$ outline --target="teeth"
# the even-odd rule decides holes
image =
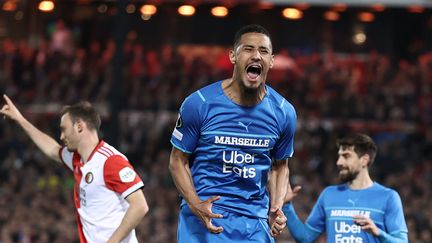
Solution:
[[[248,68],[250,67],[259,68],[261,69],[261,65],[253,64],[251,65],[249,65]]]

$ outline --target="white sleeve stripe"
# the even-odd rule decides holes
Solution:
[[[285,103],[285,99],[283,99],[280,105],[280,109],[281,108],[283,107]]]
[[[101,149],[99,150],[102,150],[107,153],[107,154],[111,156],[115,154],[109,149],[103,146],[99,148]]]
[[[203,101],[205,102],[206,100],[203,95],[202,95],[200,91],[197,91],[197,92],[199,96],[202,100]]]
[[[125,198],[132,193],[137,190],[144,186],[143,182],[141,181],[139,181],[139,182],[132,186],[122,193],[122,197]]]
[[[114,155],[115,153],[111,147],[109,147],[105,144],[101,147],[108,151]]]
[[[98,153],[106,157],[106,158],[110,157],[104,152],[99,150]]]

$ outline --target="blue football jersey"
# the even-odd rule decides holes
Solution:
[[[389,188],[383,186],[375,182],[372,187],[360,190],[352,190],[346,184],[327,187],[321,194],[311,213],[306,221],[306,225],[318,232],[327,232],[327,242],[379,242],[378,238],[362,230],[360,226],[354,223],[352,216],[357,215],[364,215],[372,219],[373,221],[381,230],[390,234],[400,232],[408,232],[406,223],[403,212],[401,200],[397,192]]]
[[[227,210],[254,217],[267,218],[269,206],[269,197],[266,186],[273,159],[285,159],[291,157],[293,153],[293,144],[296,121],[296,115],[293,106],[274,90],[266,85],[266,95],[260,103],[252,107],[241,106],[235,103],[224,94],[221,80],[203,88],[193,93],[185,99],[180,109],[179,117],[171,139],[172,145],[183,152],[191,154],[190,159],[190,166],[194,185],[199,196],[202,200],[219,195],[222,199],[215,201],[214,206]]]

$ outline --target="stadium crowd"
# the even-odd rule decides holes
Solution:
[[[117,141],[109,141],[127,156],[143,179],[150,211],[136,230],[140,242],[164,243],[176,242],[176,232],[179,198],[168,172],[171,133],[175,123],[180,102],[193,90],[230,75],[231,69],[226,50],[210,46],[186,46],[162,45],[157,49],[148,49],[142,44],[128,37],[123,47],[123,80],[114,83],[113,64],[115,45],[113,40],[102,41],[94,40],[86,47],[61,48],[55,49],[50,41],[41,41],[38,46],[30,46],[27,41],[3,40],[0,45],[0,91],[9,95],[35,125],[55,137],[59,137],[57,109],[63,105],[85,100],[95,103],[104,111],[102,133],[109,133],[107,127],[112,119],[119,119]],[[432,153],[432,57],[426,54],[419,56],[415,62],[400,60],[373,51],[363,55],[347,54],[343,55],[327,51],[315,53],[290,52],[280,49],[276,54],[276,64],[269,77],[269,83],[288,99],[297,108],[298,124],[295,142],[295,154],[290,163],[292,184],[302,185],[302,190],[295,203],[299,215],[304,219],[324,186],[337,182],[335,138],[349,131],[360,131],[371,135],[379,146],[378,156],[372,171],[375,180],[397,190],[401,196],[408,225],[410,243],[432,242]],[[2,119],[0,129],[0,243],[78,242],[72,194],[73,175],[43,156],[25,135],[14,123]],[[110,92],[114,89],[121,93],[119,102],[122,111],[118,114],[109,113]],[[292,242],[286,230],[277,242]],[[112,87],[119,82],[122,87]]]

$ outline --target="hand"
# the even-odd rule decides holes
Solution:
[[[200,201],[199,203],[194,204],[190,204],[189,206],[192,212],[203,222],[205,226],[211,233],[216,233],[214,234],[220,233],[223,231],[223,227],[219,226],[219,227],[214,226],[211,222],[212,218],[220,218],[224,217],[220,214],[215,214],[211,211],[213,202],[220,199],[220,196],[214,196],[204,201]]]
[[[271,207],[269,216],[270,234],[274,237],[279,236],[282,232],[283,230],[286,226],[287,219],[281,209],[277,208],[272,208]]]
[[[5,117],[12,119],[16,121],[23,118],[22,114],[20,112],[13,103],[8,96],[4,94],[3,96],[6,102],[6,103],[2,108],[0,111],[0,113],[4,115],[4,118],[7,118]]]
[[[292,189],[290,184],[288,184],[288,186],[286,194],[284,199],[284,203],[286,203],[291,202],[293,198],[297,196],[298,192],[301,190],[301,186],[295,186],[294,189]]]
[[[379,236],[380,231],[373,221],[370,218],[363,215],[354,215],[353,217],[354,221],[357,225],[361,226],[361,229],[377,237],[378,236]]]

